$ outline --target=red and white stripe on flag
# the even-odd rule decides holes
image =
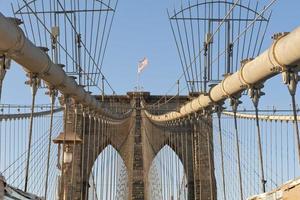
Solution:
[[[147,58],[146,57],[144,58],[140,61],[139,60],[138,67],[138,73],[140,73],[148,66],[149,62]]]

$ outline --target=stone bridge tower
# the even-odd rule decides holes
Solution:
[[[161,96],[151,96],[148,92],[138,93],[131,92],[121,96],[105,96],[103,103],[104,107],[110,108],[114,105],[121,105],[131,110],[127,117],[120,119],[110,119],[103,116],[95,116],[86,109],[73,103],[69,104],[69,113],[65,115],[67,122],[66,132],[75,132],[82,140],[83,144],[71,144],[69,149],[73,152],[74,158],[70,165],[63,167],[63,175],[62,199],[88,199],[88,182],[90,173],[94,163],[98,156],[108,145],[112,145],[116,149],[123,160],[127,169],[128,181],[128,199],[133,200],[147,200],[148,194],[148,176],[151,164],[155,157],[165,145],[169,145],[178,156],[182,163],[187,177],[188,200],[203,199],[216,199],[216,187],[214,173],[213,157],[212,134],[212,123],[210,115],[204,117],[198,116],[166,123],[157,124],[148,119],[144,111],[142,103],[151,104],[162,98]],[[163,105],[160,109],[161,113],[174,110],[181,104],[191,98],[186,96],[181,96]],[[126,109],[119,111],[124,113]]]

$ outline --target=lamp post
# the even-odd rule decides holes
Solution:
[[[65,200],[68,199],[69,192],[67,191],[71,191],[70,188],[74,186],[69,184],[70,183],[69,178],[71,181],[72,169],[71,164],[73,161],[73,149],[74,145],[80,144],[82,143],[82,139],[74,132],[70,132],[66,131],[68,132],[62,132],[52,141],[56,144],[63,145],[65,145],[65,148],[61,148],[64,150],[63,155],[64,153],[63,160],[59,161],[61,162],[61,171],[64,177],[62,179],[62,176],[60,181],[63,181],[63,186],[62,190],[59,191],[60,195],[58,195],[64,199],[61,200]],[[61,152],[57,153],[60,154],[60,153]]]

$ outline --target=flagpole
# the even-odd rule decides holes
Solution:
[[[140,73],[138,71],[137,76],[137,84],[136,89],[138,93],[139,91],[139,85]]]

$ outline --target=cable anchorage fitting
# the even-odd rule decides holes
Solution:
[[[294,96],[296,93],[297,85],[300,79],[299,73],[299,69],[296,68],[298,67],[291,67],[288,66],[286,71],[283,71],[282,73],[283,83],[288,86],[288,89],[291,95]]]
[[[35,96],[39,87],[40,87],[41,83],[40,77],[39,79],[36,73],[28,73],[25,75],[29,78],[26,82],[25,80],[25,84],[31,86],[32,90],[32,95]]]
[[[252,101],[256,109],[258,106],[258,105],[260,97],[265,95],[265,93],[261,91],[264,86],[263,84],[258,84],[254,86],[251,86],[248,90],[248,94]]]
[[[49,95],[51,102],[53,102],[54,104],[55,100],[55,99],[58,95],[58,90],[53,87],[49,86],[47,87],[48,89],[49,90],[44,93],[47,95]]]
[[[238,95],[231,96],[230,99],[230,106],[231,106],[234,113],[238,112],[237,111],[237,109],[240,103],[241,105],[242,101],[239,100],[241,96],[241,94],[236,94]]]
[[[220,102],[214,105],[213,108],[213,112],[217,113],[218,118],[220,118],[222,113],[226,108],[227,107],[224,107],[225,102],[223,101],[221,102]]]
[[[208,120],[211,116],[211,115],[213,112],[213,107],[209,107],[205,109],[204,109],[199,112],[201,116],[205,117],[203,118],[201,119],[203,120]]]

